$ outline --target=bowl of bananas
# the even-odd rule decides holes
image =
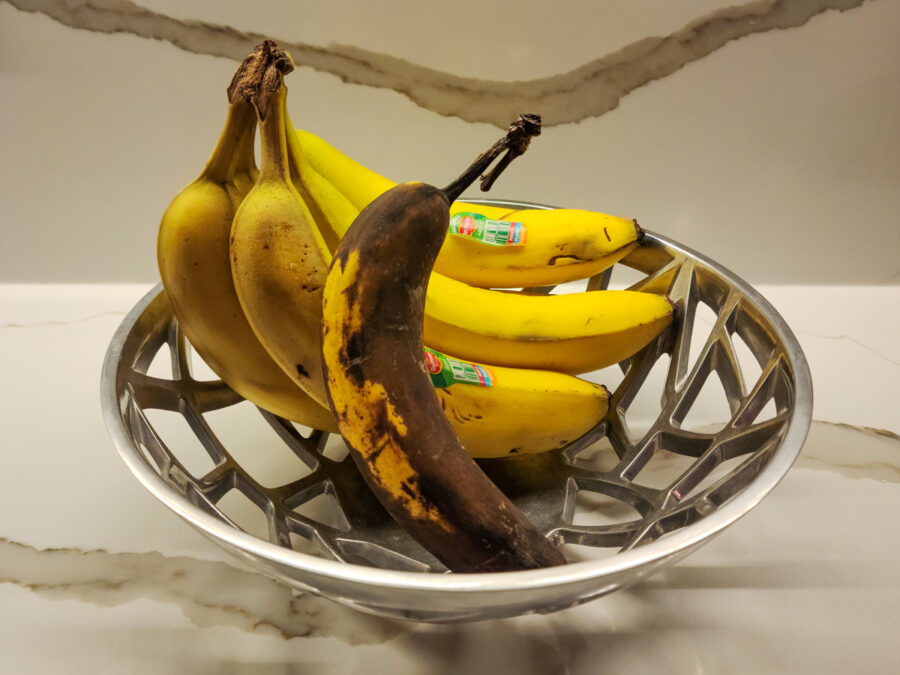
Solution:
[[[185,521],[237,558],[299,591],[316,593],[368,613],[420,621],[466,621],[564,609],[621,589],[684,557],[747,513],[776,486],[800,452],[811,419],[812,387],[805,357],[786,323],[759,293],[723,266],[626,218],[515,201],[459,199],[475,179],[486,188],[541,129],[538,116],[519,116],[504,136],[445,188],[394,182],[366,168],[313,134],[293,127],[288,117],[283,76],[292,69],[289,55],[266,41],[243,63],[231,84],[225,129],[202,174],[176,196],[163,216],[157,243],[161,282],[131,310],[110,343],[100,380],[104,419],[119,454],[142,485]],[[257,131],[262,152],[258,169],[253,148]]]

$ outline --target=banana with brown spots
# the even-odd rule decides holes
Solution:
[[[469,572],[527,569],[565,563],[562,554],[530,523],[517,507],[491,482],[462,447],[444,413],[427,370],[423,350],[423,329],[426,288],[432,267],[448,228],[449,203],[505,149],[511,150],[494,171],[494,175],[527,146],[528,138],[540,128],[535,118],[521,118],[511,131],[445,191],[420,183],[406,183],[393,188],[364,209],[337,248],[325,285],[322,356],[329,402],[354,459],[370,487],[394,518],[452,571]]]

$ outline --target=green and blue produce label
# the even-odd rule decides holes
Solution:
[[[453,215],[450,220],[449,230],[450,234],[469,238],[484,244],[496,246],[520,246],[525,244],[526,238],[526,230],[523,223],[489,219],[482,214],[471,212],[462,212]]]
[[[441,353],[426,347],[425,352],[426,365],[434,386],[438,388],[448,387],[456,383],[468,384],[485,387],[494,385],[495,377],[491,370],[482,365],[449,357]]]

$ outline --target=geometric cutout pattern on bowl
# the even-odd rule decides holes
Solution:
[[[693,525],[718,515],[736,497],[753,490],[754,480],[782,453],[792,462],[809,422],[811,391],[805,360],[784,322],[747,286],[728,272],[679,245],[648,233],[644,244],[608,271],[587,281],[586,288],[601,289],[610,283],[667,295],[677,308],[677,319],[661,336],[615,367],[591,376],[610,375],[611,402],[605,420],[561,450],[478,462],[488,476],[571,561],[608,559],[646,547],[659,553],[659,564],[607,572],[595,584],[554,599],[541,596],[540,586],[495,600],[477,595],[452,608],[444,591],[405,596],[406,580],[384,593],[344,573],[340,592],[322,591],[341,601],[381,615],[432,621],[509,616],[529,611],[551,611],[609,593],[680,557],[664,544],[686,530],[700,533],[696,546],[709,536]],[[447,570],[392,520],[369,490],[339,437],[304,428],[252,406],[219,380],[190,374],[194,356],[174,319],[165,294],[159,288],[123,324],[104,365],[104,412],[119,450],[132,469],[161,496],[144,471],[178,497],[163,500],[189,504],[222,526],[250,530],[262,542],[336,562],[439,578]],[[315,588],[301,561],[289,570],[277,558],[229,540],[222,545],[299,588]],[[238,447],[254,440],[293,467],[281,477]],[[221,429],[231,408],[252,421],[252,437]],[[188,431],[196,440],[189,460],[180,442]],[[778,472],[790,466],[779,458]]]

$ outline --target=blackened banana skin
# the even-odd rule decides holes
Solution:
[[[390,513],[409,533],[454,572],[479,572],[530,569],[566,563],[561,553],[531,524],[514,504],[491,482],[461,445],[442,410],[424,362],[422,330],[426,284],[449,224],[449,202],[444,190],[420,183],[406,183],[392,189],[364,208],[336,251],[325,287],[323,357],[329,400],[340,429],[366,481]]]

